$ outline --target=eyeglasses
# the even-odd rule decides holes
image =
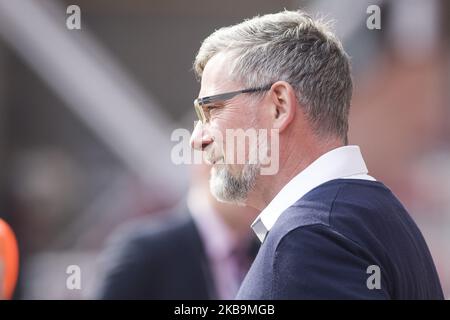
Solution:
[[[247,89],[230,92],[201,98],[194,99],[194,108],[199,119],[201,123],[205,123],[209,121],[210,117],[210,113],[209,110],[214,107],[210,104],[220,101],[225,101],[231,99],[240,94],[247,93],[251,93],[270,90],[271,85],[258,88]]]

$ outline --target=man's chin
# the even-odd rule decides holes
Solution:
[[[257,174],[259,171],[259,166],[245,165],[237,175],[232,174],[231,171],[227,165],[214,165],[211,171],[210,186],[211,192],[216,199],[220,201],[240,205],[246,205],[248,195],[254,188]]]
[[[244,190],[239,190],[239,188],[236,188],[238,178],[234,177],[230,172],[226,164],[219,164],[213,166],[211,170],[210,185],[210,190],[212,194],[218,201],[222,202],[235,204],[240,205],[245,205],[247,194]]]

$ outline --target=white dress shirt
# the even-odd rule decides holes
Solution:
[[[263,242],[266,236],[282,213],[307,193],[316,187],[326,182],[339,178],[351,179],[376,180],[368,175],[368,171],[359,147],[355,145],[351,146],[345,146],[334,149],[322,155],[287,183],[260,214],[251,225],[258,238]]]

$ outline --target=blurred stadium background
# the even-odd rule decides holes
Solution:
[[[355,86],[350,127],[350,143],[360,144],[371,174],[391,188],[408,208],[424,234],[436,263],[446,297],[450,300],[450,37],[450,3],[446,1],[399,0],[393,1],[364,0],[326,1],[250,0],[246,1],[120,0],[0,0],[0,216],[10,222],[17,234],[21,251],[21,270],[15,299],[89,299],[98,278],[98,257],[106,239],[117,226],[134,217],[152,214],[177,202],[187,189],[188,166],[176,166],[170,163],[170,150],[176,144],[169,139],[174,128],[192,129],[194,118],[192,102],[200,89],[191,69],[193,59],[202,40],[217,28],[235,23],[254,15],[299,8],[335,19],[335,30],[352,58]],[[75,264],[82,269],[82,290],[66,290],[66,267]],[[65,22],[67,5],[75,4],[81,7],[81,30],[67,30]],[[367,7],[375,3],[381,7],[381,30],[366,29]]]

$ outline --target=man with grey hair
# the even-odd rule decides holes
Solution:
[[[212,164],[210,188],[214,196],[222,201],[251,206],[262,211],[251,226],[263,244],[238,293],[237,299],[301,299],[305,298],[370,299],[443,299],[443,294],[431,255],[419,230],[405,209],[387,187],[370,176],[358,146],[349,146],[347,140],[348,118],[352,89],[349,59],[338,39],[330,32],[326,23],[314,19],[302,11],[284,11],[279,13],[259,16],[236,25],[219,29],[204,40],[195,60],[194,68],[201,81],[200,95],[193,103],[199,119],[191,138],[191,146],[205,153],[207,161]],[[233,146],[235,139],[223,139],[229,131],[246,131],[271,132],[268,142],[240,140],[245,145],[242,163],[234,161],[236,156],[240,156]],[[279,170],[274,174],[261,174],[268,161],[277,161]]]

